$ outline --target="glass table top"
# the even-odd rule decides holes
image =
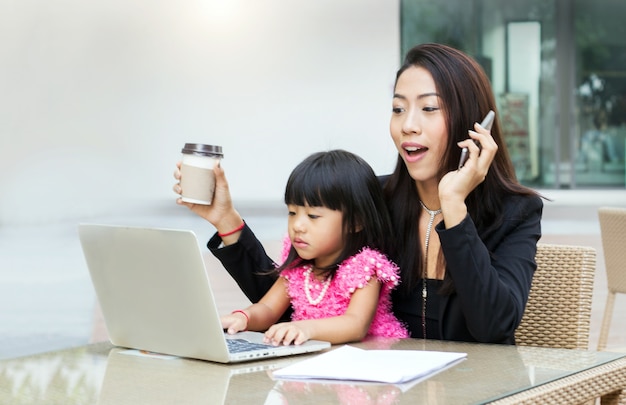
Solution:
[[[273,379],[271,371],[302,360],[313,355],[307,355],[227,365],[183,358],[160,358],[132,355],[126,349],[115,347],[107,342],[25,357],[0,361],[0,403],[25,404],[138,404],[142,403],[157,404],[225,404],[232,403],[287,404],[352,403],[401,404],[405,403],[474,404],[489,402],[626,356],[626,353],[617,353],[529,347],[418,340],[419,339],[391,340],[378,339],[353,345],[365,349],[422,350],[466,352],[467,359],[424,380],[400,385],[351,382],[290,381]]]

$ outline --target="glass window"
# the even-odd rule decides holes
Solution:
[[[625,187],[624,140],[626,133],[626,25],[621,20],[626,13],[626,2],[622,0],[575,1],[563,0],[520,0],[503,3],[495,0],[475,0],[469,3],[464,0],[401,0],[401,50],[404,55],[415,43],[438,42],[454,46],[473,56],[484,68],[491,80],[497,101],[506,142],[521,183],[533,186],[560,187],[603,186]],[[604,119],[606,124],[592,124],[597,121]],[[601,132],[596,125],[604,125]]]
[[[577,64],[576,75],[576,105],[578,113],[578,131],[575,140],[575,179],[577,184],[581,186],[610,185],[624,185],[625,177],[626,101],[626,26],[623,19],[626,14],[626,2],[621,0],[584,1],[579,0],[575,2],[575,48]]]

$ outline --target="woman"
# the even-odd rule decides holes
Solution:
[[[542,200],[535,192],[518,184],[497,118],[490,132],[477,124],[489,110],[497,110],[488,78],[477,63],[462,52],[441,44],[422,44],[409,51],[396,77],[390,126],[391,137],[398,151],[398,161],[394,173],[381,179],[394,230],[391,236],[394,248],[388,254],[401,268],[401,284],[393,293],[393,311],[400,320],[407,324],[412,337],[463,341],[513,344],[515,331],[522,318],[535,268],[536,244],[541,235]],[[223,171],[216,167],[217,182],[216,201],[211,207],[178,202],[214,224],[218,232],[207,245],[252,301],[258,301],[274,281],[263,273],[274,265],[257,239],[233,207]],[[459,169],[459,159],[464,146],[470,152],[468,161]],[[174,185],[174,190],[180,194],[180,186]],[[178,169],[174,177],[181,178]]]

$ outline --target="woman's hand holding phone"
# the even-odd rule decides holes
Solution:
[[[498,146],[489,132],[493,124],[495,113],[490,111],[483,120],[481,124],[476,123],[473,129],[468,132],[470,139],[460,142],[460,146],[467,150],[466,157],[460,164],[458,169],[448,172],[441,180],[438,185],[439,197],[444,215],[444,221],[446,228],[454,226],[461,222],[467,214],[467,209],[465,202],[468,195],[484,180],[497,151]],[[471,164],[467,164],[471,155]]]
[[[494,110],[490,110],[480,124],[480,126],[489,131],[491,130],[495,116]],[[464,166],[467,161],[469,157],[469,149],[466,147],[462,149],[458,169],[460,169]],[[475,141],[475,142],[480,149],[480,143]]]

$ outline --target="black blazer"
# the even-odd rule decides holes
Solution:
[[[446,230],[440,222],[435,228],[438,233],[446,263],[446,276],[452,279],[455,292],[442,298],[439,316],[440,337],[445,340],[515,344],[514,333],[521,320],[529,294],[533,274],[536,268],[535,258],[537,242],[541,235],[542,200],[535,196],[511,196],[505,198],[502,225],[498,228],[480,235],[469,215],[457,226]],[[215,234],[206,245],[220,261],[251,302],[258,302],[274,282],[274,278],[262,273],[275,266],[250,228],[246,224],[237,243],[220,248],[221,238]],[[406,323],[410,331],[421,331],[421,292],[417,288],[407,296],[400,296],[396,288],[392,294],[394,312],[399,319]],[[288,321],[289,312],[283,318]]]
[[[442,297],[439,310],[439,331],[442,339],[472,342],[503,343],[515,344],[514,335],[523,315],[536,265],[535,258],[537,242],[541,235],[541,219],[543,203],[539,197],[511,196],[504,201],[502,226],[479,234],[469,214],[459,225],[446,230],[441,222],[435,227],[441,242],[441,246],[446,262],[446,278],[453,279],[454,293]],[[401,296],[396,289],[393,296],[393,310],[397,317],[409,325],[409,330],[421,330],[421,292],[417,288],[408,296]]]

